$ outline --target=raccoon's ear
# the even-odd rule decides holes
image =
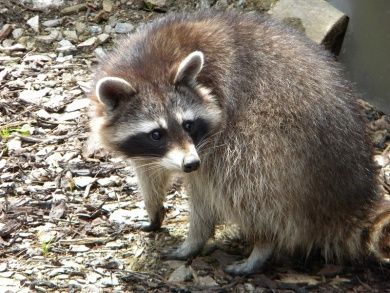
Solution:
[[[124,79],[116,77],[104,77],[97,82],[95,90],[98,100],[103,104],[110,110],[113,110],[118,104],[119,100],[128,98],[136,93],[135,89],[126,81]]]
[[[195,51],[191,53],[180,63],[180,64],[177,70],[173,81],[175,85],[176,84],[181,82],[190,83],[195,83],[196,78],[202,69],[204,64],[204,54],[200,51]]]

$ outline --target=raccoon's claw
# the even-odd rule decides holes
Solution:
[[[167,260],[182,260],[184,261],[194,257],[198,255],[201,251],[201,249],[197,250],[192,250],[184,248],[186,247],[181,246],[180,247],[171,249],[161,254],[162,259]]]
[[[262,265],[256,265],[252,264],[247,261],[240,261],[242,262],[237,262],[227,266],[223,269],[225,273],[232,275],[239,276],[247,275],[255,273],[260,271],[262,267]]]
[[[162,222],[165,216],[165,211],[164,207],[161,207],[158,212],[154,215],[152,220],[148,223],[142,223],[137,226],[136,227],[142,231],[147,232],[152,232],[156,231],[160,229],[162,225]]]
[[[147,223],[142,223],[136,226],[136,228],[142,230],[140,231],[149,232],[153,232],[159,230],[161,227],[161,223],[156,223],[151,222]]]

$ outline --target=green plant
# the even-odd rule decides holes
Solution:
[[[43,256],[46,256],[49,251],[49,250],[51,246],[52,240],[48,241],[42,241],[41,244],[41,251]]]
[[[9,138],[10,137],[12,133],[18,133],[23,136],[27,136],[31,135],[30,131],[22,128],[14,128],[4,127],[0,129],[0,137],[5,140]]]
[[[156,5],[147,1],[144,1],[144,10],[151,12],[154,11],[154,10],[156,6]]]

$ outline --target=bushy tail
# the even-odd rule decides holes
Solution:
[[[380,209],[376,212],[374,218],[373,216],[372,224],[369,230],[368,241],[368,248],[371,253],[382,261],[389,262],[390,260],[390,201],[386,201],[381,204]]]

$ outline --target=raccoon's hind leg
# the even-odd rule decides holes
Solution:
[[[224,271],[229,274],[236,275],[245,275],[253,273],[261,269],[264,264],[268,259],[271,255],[273,251],[273,247],[269,244],[264,244],[264,242],[256,242],[250,255],[245,261],[241,262],[237,262],[233,264],[229,265],[224,268]]]
[[[189,188],[190,212],[190,224],[187,238],[178,248],[163,255],[164,258],[171,259],[186,260],[197,255],[201,252],[207,241],[214,233],[217,220],[217,212],[210,207],[210,203],[207,199],[208,191],[204,190],[200,181],[200,185],[190,184]]]
[[[170,177],[169,172],[163,170],[159,170],[153,169],[151,170],[147,167],[143,167],[141,163],[135,163],[137,176],[141,190],[144,200],[145,205],[149,218],[150,222],[142,224],[138,227],[142,230],[147,232],[154,231],[160,229],[165,215],[165,210],[163,204],[165,197]]]

